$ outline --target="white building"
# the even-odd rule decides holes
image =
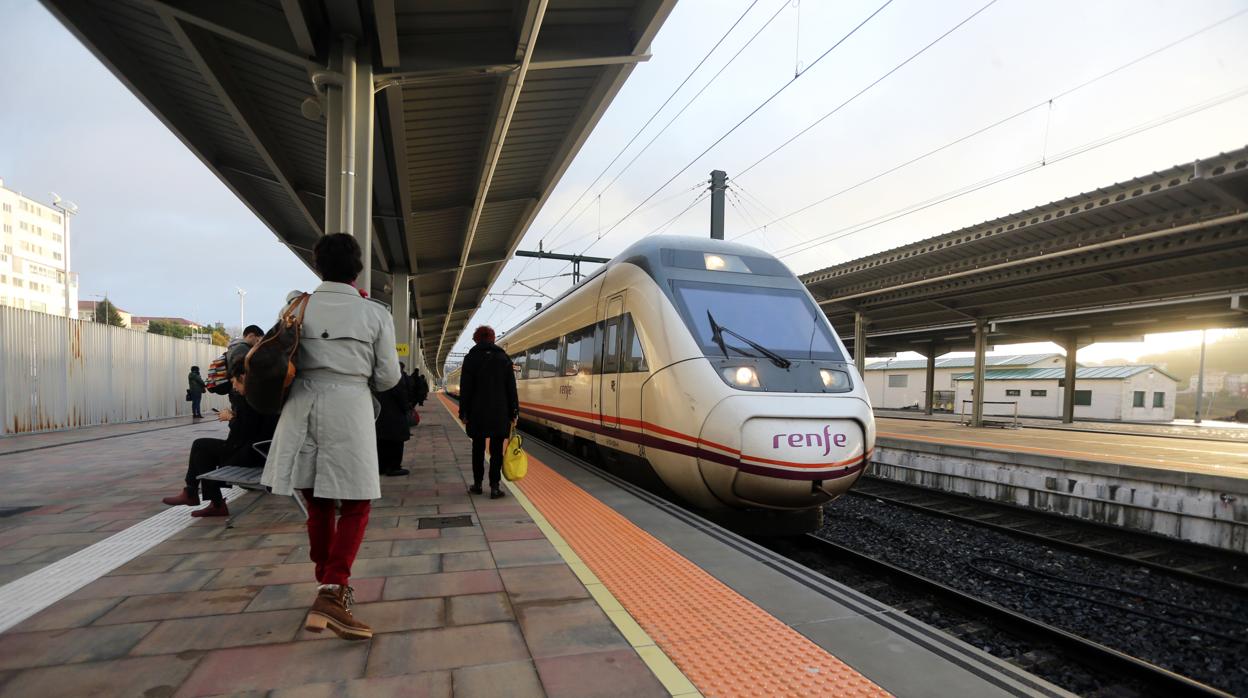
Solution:
[[[873,407],[888,409],[924,408],[927,359],[892,359],[870,363],[866,367],[864,379]],[[934,376],[935,410],[956,411],[953,376],[973,368],[974,356],[937,358]],[[1063,354],[1051,353],[1047,354],[1017,354],[986,357],[987,368],[1043,368],[1064,366]]]
[[[63,214],[51,206],[43,204],[6,188],[0,178],[0,304],[63,316],[66,311],[66,283],[69,243]],[[68,305],[72,317],[77,317],[77,274],[68,273],[70,295]]]
[[[1127,421],[1170,421],[1174,419],[1175,398],[1178,382],[1173,376],[1151,365],[1077,367],[1074,401],[1074,419]],[[1061,418],[1064,392],[1064,367],[990,370],[985,371],[984,415],[1013,415],[1016,404],[1018,416],[1024,417]],[[969,413],[973,390],[973,372],[955,374],[957,413]]]
[[[95,321],[95,315],[100,301],[82,301],[78,302],[78,318],[85,321],[90,322]],[[114,304],[113,308],[117,311],[122,323],[122,327],[134,329],[132,322],[133,318],[131,313],[119,307]],[[146,332],[147,328],[145,324],[140,331]]]

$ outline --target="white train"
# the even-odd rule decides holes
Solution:
[[[585,280],[529,317],[498,341],[515,362],[523,421],[574,447],[596,449],[615,469],[642,481],[652,475],[678,496],[707,511],[745,510],[810,511],[846,492],[869,462],[874,447],[875,425],[866,390],[837,334],[799,280],[776,258],[755,248],[722,241],[679,236],[653,236],[637,242]],[[458,395],[459,369],[447,375],[447,392]]]

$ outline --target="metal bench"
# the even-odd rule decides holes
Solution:
[[[269,493],[269,489],[260,483],[263,467],[225,466],[201,475],[196,479],[215,481],[249,490],[259,492],[262,496]],[[227,528],[232,528],[235,519],[245,514],[260,501],[261,497],[256,497],[240,511],[231,515],[227,521]],[[253,443],[253,449],[267,458],[267,448],[271,441]],[[295,503],[306,518],[308,514],[304,502],[297,494],[292,494]]]

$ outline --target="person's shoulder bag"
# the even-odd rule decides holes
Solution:
[[[250,406],[262,414],[278,414],[296,374],[295,360],[298,350],[304,317],[311,294],[303,293],[286,307],[278,321],[245,356],[245,399]]]

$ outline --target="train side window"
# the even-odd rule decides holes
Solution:
[[[624,345],[627,349],[622,359],[622,372],[647,372],[648,368],[642,347],[638,330],[630,314],[625,314],[625,321],[626,333]]]
[[[558,357],[558,341],[553,341],[547,343],[540,348],[541,370],[540,377],[545,378],[555,377],[557,375]]]
[[[566,348],[562,376],[575,376],[579,374],[590,374],[589,364],[592,363],[592,345],[595,329],[593,325],[568,334],[565,339]]]
[[[541,377],[540,368],[540,347],[535,347],[528,350],[527,355],[527,367],[525,372],[526,378],[537,378]]]
[[[616,373],[620,370],[619,353],[621,316],[605,320],[603,336],[603,351],[602,372],[606,374]]]
[[[523,353],[519,353],[510,357],[513,365],[513,369],[518,380],[523,379],[527,377],[526,370],[527,355]]]

